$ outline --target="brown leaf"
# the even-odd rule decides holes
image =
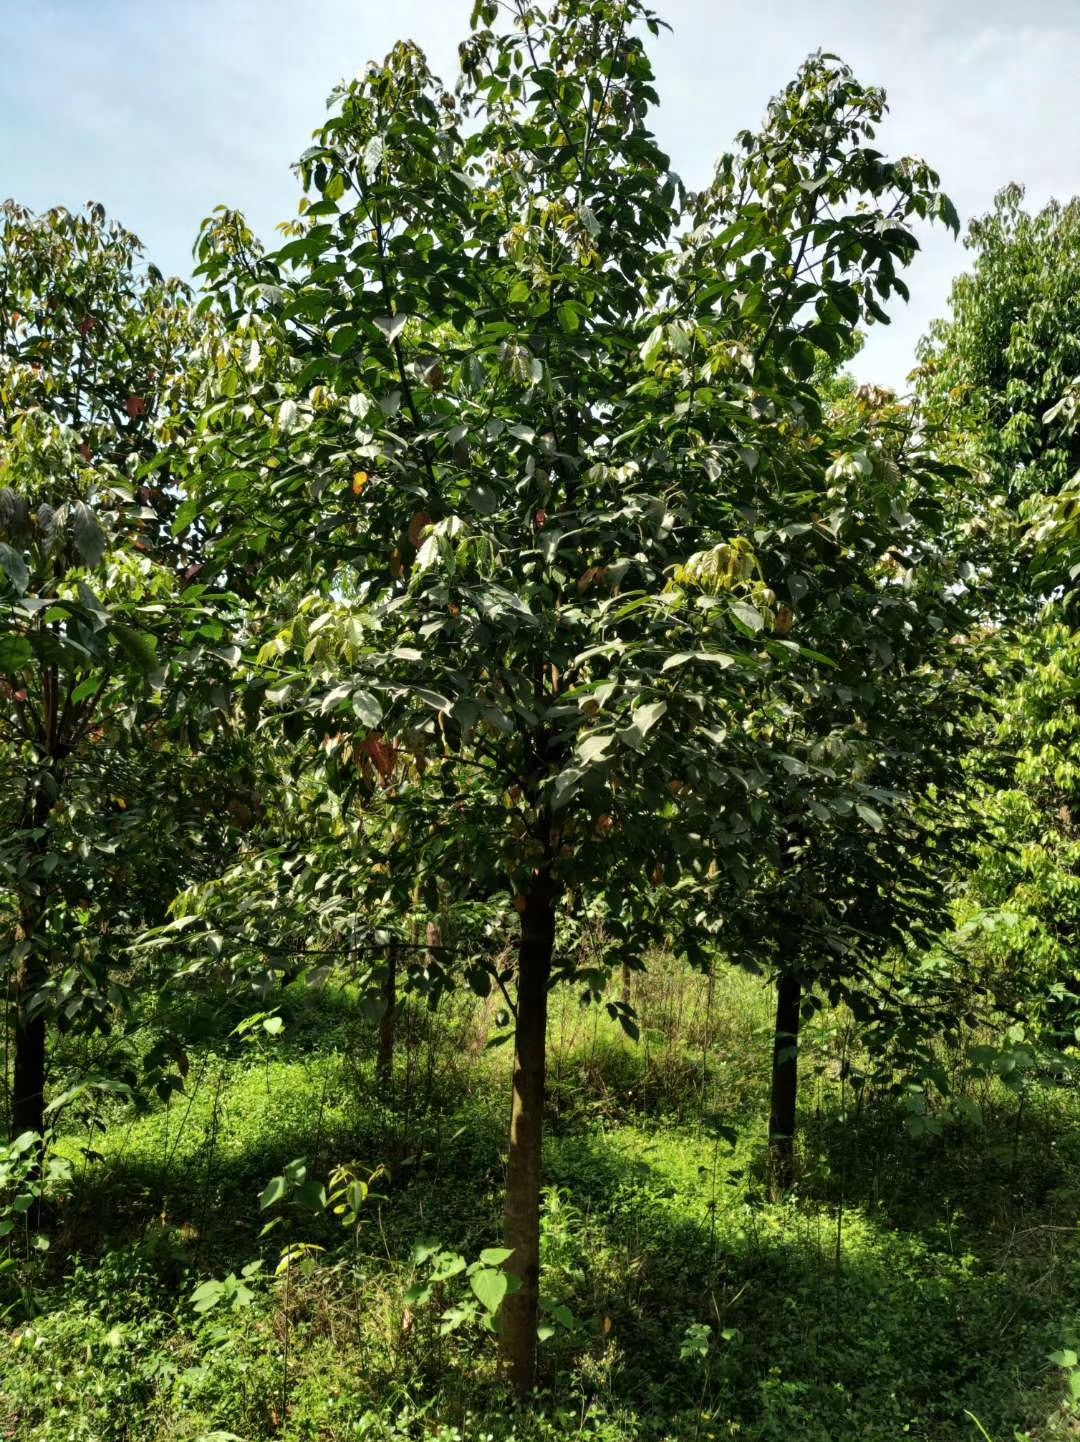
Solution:
[[[397,749],[377,733],[372,733],[361,742],[357,748],[357,754],[371,761],[384,782],[393,774],[397,759]]]
[[[415,548],[419,547],[424,532],[433,522],[431,515],[425,511],[417,511],[411,518],[408,529],[408,538],[411,545]]]

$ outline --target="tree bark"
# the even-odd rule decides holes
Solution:
[[[14,1030],[14,1057],[12,1099],[11,1136],[12,1140],[26,1132],[32,1132],[40,1136],[45,1128],[46,1021],[44,1014],[26,1017],[23,998],[16,1002]]]
[[[426,925],[425,939],[427,948],[426,957],[428,965],[433,965],[439,960],[438,951],[444,946],[444,941],[441,924],[437,921],[429,920]]]
[[[395,1038],[397,993],[397,947],[392,942],[387,952],[385,973],[383,980],[383,1007],[379,1021],[375,1072],[376,1082],[380,1089],[388,1091],[392,1082]]]
[[[772,1200],[779,1200],[793,1185],[795,1178],[795,1154],[794,1145],[796,1126],[798,1049],[802,985],[801,976],[784,974],[777,980],[777,1002],[773,1046],[768,1168],[769,1189]]]
[[[521,1281],[520,1289],[506,1297],[501,1308],[500,1353],[514,1395],[522,1398],[535,1387],[539,1290],[541,1154],[545,1080],[547,999],[554,947],[555,921],[555,889],[549,873],[537,875],[525,900],[519,943],[513,1091],[505,1196],[504,1245],[512,1250],[506,1270]]]
[[[627,964],[623,963],[621,969],[620,999],[623,1004],[627,1006],[632,1006],[632,974],[631,969]]]

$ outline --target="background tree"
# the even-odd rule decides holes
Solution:
[[[1075,425],[1080,405],[1080,320],[1077,282],[1080,277],[1080,204],[1053,200],[1035,215],[1023,208],[1024,187],[1012,183],[999,193],[992,211],[971,223],[965,242],[973,257],[972,268],[953,283],[947,317],[934,323],[920,348],[916,382],[929,422],[950,438],[956,456],[985,477],[985,486],[970,514],[966,562],[978,571],[987,614],[994,617],[1027,613],[1067,575],[1070,563],[1046,576],[1041,563],[1030,571],[1031,552],[1022,545],[1024,528],[1059,514],[1055,500],[1080,466],[1080,446]],[[1062,520],[1072,512],[1067,499]]]
[[[208,616],[202,586],[184,584],[191,560],[167,526],[176,501],[168,486],[167,462],[190,419],[200,379],[199,349],[202,332],[183,285],[142,266],[138,241],[94,207],[78,217],[58,208],[37,218],[9,202],[0,215],[0,756],[4,820],[0,853],[8,926],[4,949],[14,1053],[10,1117],[13,1134],[43,1131],[47,1019],[101,1021],[109,1005],[105,958],[115,963],[115,918],[101,900],[114,894],[118,851],[160,802],[169,722],[185,702],[182,675],[199,653],[211,653],[224,634],[222,623]],[[158,767],[143,765],[152,752]]]
[[[1080,375],[1080,203],[1051,201],[1035,215],[1024,209],[1024,187],[1012,183],[998,194],[992,212],[972,222],[964,241],[973,258],[972,269],[953,282],[948,317],[933,324],[920,352],[919,386],[934,415],[948,422],[955,442],[972,447],[977,458],[988,465],[990,482],[1014,510],[1036,492],[1055,493],[1080,465],[1080,445],[1050,416]]]
[[[1075,665],[1072,623],[1078,567],[1076,474],[1080,461],[1080,301],[1080,204],[1053,200],[1036,214],[1024,209],[1022,186],[1005,187],[989,214],[972,223],[966,242],[973,255],[973,268],[954,283],[948,316],[934,325],[920,351],[919,392],[929,418],[943,427],[958,454],[986,481],[984,491],[970,493],[964,561],[976,575],[984,624],[995,651],[995,696],[983,717],[972,771],[971,803],[990,831],[962,906],[961,950],[988,1004],[1012,1022],[1026,1017],[1036,1035],[1054,1014],[1063,1025],[1075,980],[1071,955],[1076,934],[1072,904],[1072,749],[1067,697]]]
[[[876,969],[886,955],[920,947],[949,923],[949,908],[968,828],[958,805],[967,784],[961,761],[971,737],[960,719],[980,698],[979,652],[968,633],[970,600],[959,578],[952,498],[960,478],[937,460],[914,410],[887,392],[864,386],[830,409],[834,445],[845,445],[828,471],[830,486],[821,509],[828,516],[789,527],[789,562],[803,597],[791,615],[791,634],[829,662],[790,670],[761,702],[763,724],[771,725],[787,757],[772,803],[777,827],[771,862],[732,930],[731,953],[777,972],[777,997],[770,1131],[770,1171],[774,1191],[783,1192],[793,1179],[798,1037],[801,1012],[844,999],[865,1021],[884,1004]]]

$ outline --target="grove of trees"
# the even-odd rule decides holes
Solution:
[[[836,1235],[826,1285],[841,1324],[844,1215],[873,1150],[920,1146],[913,1174],[945,1157],[948,1237],[984,1200],[976,1175],[1005,1115],[1003,1197],[1019,1197],[1025,1117],[1074,1106],[1080,1017],[1077,648],[1080,225],[1074,201],[1029,214],[1016,184],[967,233],[971,264],[921,348],[909,396],[851,379],[863,334],[904,301],[920,225],[960,223],[930,167],[876,148],[886,100],[833,55],[813,54],[694,194],[656,143],[650,44],[664,22],[639,0],[477,1],[453,89],[405,41],[340,89],[298,165],[301,201],[272,248],[224,206],[198,231],[194,287],[162,276],[103,209],[0,210],[0,943],[5,973],[7,1148],[0,1148],[0,1291],[10,1352],[0,1368],[0,1420],[11,1437],[538,1436],[580,1430],[605,1398],[607,1437],[826,1437],[772,1365],[732,1361],[753,1329],[736,1309],[746,1289],[783,1290],[790,1260],[738,1272],[734,1258],[763,1225],[791,1250],[818,1206]],[[667,1369],[701,1367],[685,1417],[644,1389],[636,1422],[617,1415],[609,1359],[623,1334],[667,1357],[673,1319],[650,1326],[643,1243],[625,1243],[625,1320],[611,1278],[559,1260],[576,1226],[573,1196],[618,1193],[597,1146],[613,1127],[652,1125],[657,1148],[683,1137],[692,1100],[711,1200],[675,1289],[682,1330]],[[91,1422],[61,1385],[36,1393],[16,1348],[82,1348],[44,1318],[122,1251],[92,1200],[102,1194],[133,1220],[139,1325],[194,1309],[169,1345],[127,1320],[89,1341],[114,1300],[79,1301],[88,1395],[107,1395],[103,1357],[132,1346],[122,1401]],[[393,1311],[394,1355],[430,1409],[302,1423],[296,1350],[315,1337],[338,1287],[359,1330]],[[1052,1209],[1010,1236],[1071,1234],[997,1334],[1045,1293],[1060,1322],[1041,1365],[1068,1394],[1041,1432],[1009,1391],[992,1402],[1014,1437],[1072,1436],[1077,1370],[1075,1217],[1060,1177]],[[269,1341],[174,1433],[146,1420],[169,1386],[190,1399],[241,1342],[221,1318],[265,1306],[283,1295]],[[990,1435],[960,1381],[946,1398],[912,1402],[907,1436]],[[248,1122],[227,1088],[251,1073],[280,1136],[244,1171],[233,1155]],[[468,1374],[484,1366],[497,1333],[483,1423],[441,1378],[455,1337]],[[746,1187],[745,1230],[717,1244],[720,1148],[741,1158],[728,1187]],[[235,1163],[249,1262],[207,1239]],[[176,1176],[182,1133],[216,1077],[197,1185]],[[760,995],[746,1091],[717,1038]],[[454,1066],[504,1114],[500,1143],[448,1096]],[[591,1070],[570,1095],[566,1025],[592,1026]],[[482,1225],[448,1210],[461,1149],[465,1189],[483,1179]],[[655,977],[705,1001],[697,1021],[669,1021]],[[323,1089],[299,1139],[285,1118],[306,1070]],[[161,1126],[159,1154],[128,1176],[121,1139]],[[410,1253],[387,1221],[419,1197]],[[601,1025],[617,1079],[595,1093]],[[347,1096],[362,1118],[351,1138],[333,1128]],[[409,1255],[407,1287],[373,1279]],[[947,1362],[912,1363],[930,1393]],[[272,1084],[285,1045],[299,1070]],[[584,1148],[568,1181],[565,1136]]]

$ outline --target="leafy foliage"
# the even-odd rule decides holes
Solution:
[[[191,677],[201,656],[200,685],[212,679],[225,624],[211,614],[188,551],[174,542],[168,525],[176,504],[167,468],[193,426],[192,408],[204,375],[204,330],[182,285],[140,265],[138,241],[94,207],[81,217],[57,209],[37,218],[9,203],[0,218],[0,557],[0,761],[4,831],[0,849],[5,966],[18,1009],[13,1130],[42,1131],[43,1017],[102,1028],[121,995],[110,983],[125,936],[161,912],[173,893],[178,856],[167,856],[168,841],[192,855],[214,839],[195,766],[180,779],[181,725],[197,733]],[[147,858],[143,838],[153,816],[162,850]]]

